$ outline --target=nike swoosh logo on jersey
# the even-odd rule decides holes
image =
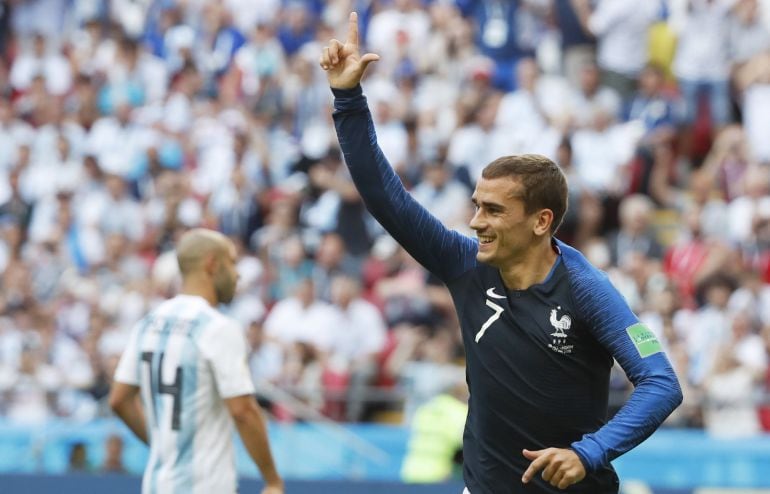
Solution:
[[[493,287],[491,288],[490,288],[486,291],[486,295],[492,298],[499,299],[505,299],[506,297],[502,295],[499,295],[494,292],[495,288]]]

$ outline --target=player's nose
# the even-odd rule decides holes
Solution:
[[[477,209],[474,214],[469,223],[470,228],[477,231],[485,229],[485,223],[482,218],[481,209]]]

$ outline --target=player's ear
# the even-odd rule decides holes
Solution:
[[[533,227],[533,233],[538,236],[542,236],[550,233],[551,226],[553,222],[554,216],[553,211],[549,209],[542,209],[536,213],[536,220]]]
[[[206,273],[210,275],[214,275],[217,269],[218,265],[218,260],[216,255],[212,251],[204,257],[203,262],[203,269]]]

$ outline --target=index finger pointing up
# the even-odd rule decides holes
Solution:
[[[358,23],[358,18],[356,12],[351,12],[349,18],[349,27],[348,34],[347,43],[354,45],[357,47],[359,42]]]

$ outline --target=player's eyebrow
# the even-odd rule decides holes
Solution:
[[[495,211],[505,211],[505,206],[501,204],[495,202],[483,201],[479,202],[475,197],[471,197],[471,201],[474,205],[478,207],[483,206],[485,209]]]

